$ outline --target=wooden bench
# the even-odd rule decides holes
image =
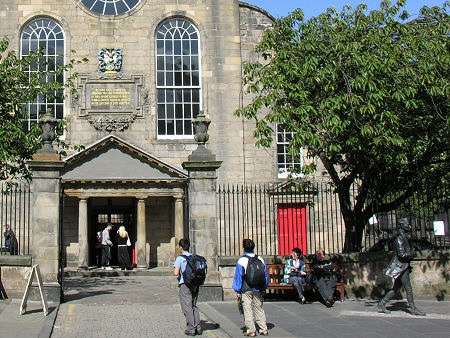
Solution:
[[[269,285],[268,290],[292,290],[294,289],[293,285],[289,284],[284,284],[284,264],[275,264],[269,265],[268,263],[267,268],[269,279]],[[339,271],[338,265],[334,262],[337,282],[336,289],[340,294],[340,299],[342,303],[345,298],[345,285],[344,280]],[[312,284],[303,284],[305,289],[318,289]],[[310,263],[305,263],[306,271],[310,271]]]

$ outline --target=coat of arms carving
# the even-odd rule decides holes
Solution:
[[[121,67],[122,69],[122,49],[118,48],[103,48],[98,50],[99,74],[100,78],[121,78],[122,76]]]

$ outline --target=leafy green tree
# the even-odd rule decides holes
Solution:
[[[66,79],[65,83],[45,80],[51,78],[56,79],[59,75],[72,69],[74,65],[82,61],[71,60],[66,65],[58,66],[56,72],[42,71],[33,72],[31,79],[24,70],[29,68],[36,69],[38,64],[42,65],[45,61],[43,50],[33,53],[21,59],[17,56],[15,51],[9,49],[9,40],[5,35],[0,42],[0,164],[0,180],[9,181],[18,178],[31,179],[31,173],[26,164],[43,145],[40,138],[41,128],[37,125],[32,125],[29,131],[25,128],[22,121],[28,117],[23,108],[24,103],[32,101],[40,94],[50,99],[55,98],[58,93],[63,93],[65,89],[75,90],[74,81],[78,73],[74,73]],[[57,133],[62,134],[65,122],[61,121],[57,128]]]
[[[367,6],[362,4],[354,9],[347,5],[340,13],[333,8],[318,16],[305,21],[301,10],[297,10],[290,15],[276,21],[273,29],[267,31],[257,49],[264,61],[244,65],[246,91],[254,95],[251,103],[234,113],[256,121],[255,135],[258,145],[268,147],[273,142],[274,124],[283,124],[286,129],[296,133],[290,143],[291,156],[299,157],[299,148],[305,147],[311,157],[320,159],[339,196],[341,211],[346,227],[345,251],[360,251],[363,230],[374,211],[389,211],[409,197],[425,179],[437,182],[448,179],[450,163],[449,158],[450,137],[449,92],[449,72],[450,56],[448,42],[450,30],[447,1],[442,7],[422,8],[418,17],[412,18],[403,9],[406,1],[402,0],[393,5],[388,1],[381,2],[380,9],[367,13]],[[313,164],[302,169],[306,174],[311,173],[317,168]],[[352,190],[357,183],[359,196],[353,201]]]

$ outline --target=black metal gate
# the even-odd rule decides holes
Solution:
[[[31,210],[30,206],[31,198],[31,190],[29,185],[24,183],[18,183],[16,184],[2,184],[1,188],[0,205],[0,219],[2,230],[2,235],[0,241],[0,255],[30,255],[31,231]],[[6,227],[10,228],[7,234]]]

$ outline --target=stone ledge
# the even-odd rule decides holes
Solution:
[[[32,264],[32,257],[31,255],[23,256],[0,255],[0,266],[21,266],[30,267]]]

